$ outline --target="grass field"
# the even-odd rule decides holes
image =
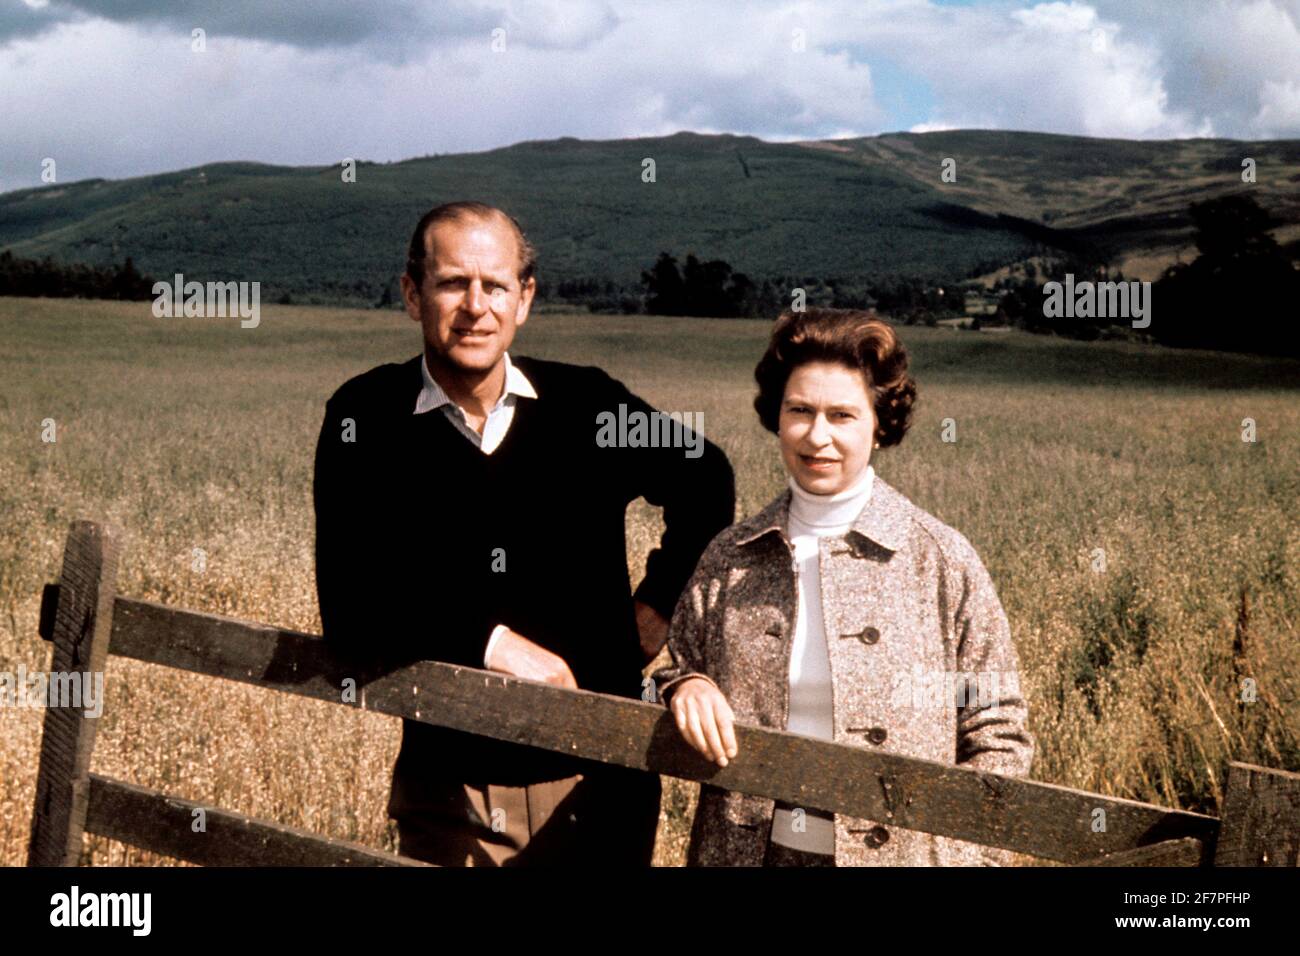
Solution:
[[[971,540],[997,583],[1020,652],[1037,751],[1034,778],[1204,812],[1217,813],[1226,758],[1300,771],[1300,532],[1300,363],[1028,336],[904,327],[921,393],[912,430],[901,446],[875,460],[882,477]],[[154,319],[147,303],[0,299],[0,670],[46,669],[50,651],[36,635],[40,585],[57,578],[68,521],[81,516],[111,522],[123,531],[120,593],[312,631],[319,630],[313,580],[312,454],[325,398],[343,379],[381,362],[405,359],[419,350],[418,327],[396,313],[268,306],[257,329],[240,329],[238,319]],[[98,772],[323,833],[393,848],[384,806],[401,725],[394,720],[112,658],[93,768]],[[737,469],[740,513],[750,515],[780,490],[784,481],[773,437],[761,431],[751,407],[752,369],[766,341],[767,322],[541,314],[526,326],[514,352],[602,366],[661,409],[703,411],[706,434],[723,446]],[[0,707],[0,865],[25,860],[41,722],[41,712]],[[691,785],[668,782],[656,860],[680,864],[694,796]],[[660,526],[657,512],[640,502],[629,511],[629,562],[635,581]],[[91,837],[94,864],[170,862]],[[1240,677],[1256,679],[1258,700],[1241,702]],[[955,421],[957,442],[941,442],[941,422]],[[1258,441],[1242,442],[1244,418],[1256,422]],[[57,443],[41,441],[46,418],[56,421]],[[194,548],[207,552],[206,571],[191,570]]]

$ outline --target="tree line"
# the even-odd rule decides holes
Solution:
[[[1300,357],[1296,315],[1300,299],[1300,273],[1269,233],[1276,224],[1250,196],[1238,194],[1194,204],[1190,209],[1198,258],[1169,267],[1151,288],[1152,321],[1144,336],[1166,345]],[[719,317],[774,317],[801,298],[804,305],[877,310],[886,317],[901,324],[934,323],[940,318],[965,314],[965,282],[942,286],[907,276],[867,277],[774,276],[756,279],[720,259],[702,260],[691,252],[681,261],[666,250],[641,274],[639,286],[629,286],[600,276],[539,283],[539,298],[587,307],[596,312]],[[1009,323],[1029,331],[1089,339],[1129,334],[1129,318],[1076,318],[1045,315],[1045,283],[1064,279],[1125,282],[1122,272],[1111,270],[1106,259],[1083,248],[1067,254],[1042,249],[1042,266],[1024,263],[1019,276],[1006,277],[992,288],[998,305],[992,323]],[[22,258],[0,251],[0,295],[151,300],[154,279],[138,272],[129,256],[120,265],[98,266]],[[376,307],[392,307],[400,304],[387,286]],[[353,295],[373,296],[372,288],[357,280]],[[990,317],[974,317],[971,326],[990,322]]]
[[[1193,261],[1171,265],[1150,287],[1151,323],[1146,332],[1157,343],[1173,346],[1300,357],[1300,337],[1297,333],[1297,311],[1300,306],[1300,271],[1268,232],[1276,224],[1252,197],[1238,194],[1192,204],[1190,212],[1198,255]],[[1061,281],[1070,272],[1076,280],[1125,281],[1122,272],[1111,272],[1104,261],[1077,257],[1060,258],[1040,271],[1030,269],[1023,279],[1002,281],[997,317],[1028,330],[1088,339],[1103,336],[1109,327],[1129,326],[1128,318],[1104,320],[1044,316],[1044,282]]]
[[[876,308],[905,323],[930,320],[963,312],[963,299],[959,287],[947,290],[934,284],[910,277],[823,277],[808,275],[789,275],[754,279],[722,260],[701,261],[691,253],[680,266],[675,255],[663,251],[651,268],[642,273],[644,310],[651,314],[720,317],[773,317],[801,301],[803,305],[863,309]]]
[[[126,300],[147,300],[153,298],[153,279],[137,271],[130,256],[120,265],[97,267],[78,263],[64,264],[56,262],[50,257],[39,260],[16,257],[9,251],[0,252],[0,296],[75,297]]]

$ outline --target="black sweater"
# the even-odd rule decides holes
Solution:
[[[684,448],[611,448],[596,444],[598,413],[654,409],[600,369],[511,356],[537,391],[537,399],[520,397],[504,441],[490,456],[481,452],[439,412],[412,414],[423,380],[418,356],[404,363],[382,365],[348,381],[329,400],[316,451],[314,487],[317,586],[324,636],[364,677],[424,658],[480,668],[491,631],[500,622],[564,658],[582,689],[633,697],[640,696],[642,660],[626,563],[625,507],[639,496],[664,508],[666,534],[647,560],[647,571],[634,596],[669,617],[706,544],[734,518],[734,477],[722,450],[706,441],[703,456],[689,459]],[[403,744],[394,772],[390,815],[420,806],[422,781],[517,784],[562,777],[585,769],[572,758],[412,721],[404,721]],[[352,420],[352,441],[344,441],[346,418]]]

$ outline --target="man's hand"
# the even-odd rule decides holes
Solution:
[[[667,640],[669,621],[649,605],[636,601],[634,605],[637,627],[645,664],[649,664],[657,656]]]
[[[520,678],[537,681],[571,689],[578,689],[575,679],[564,659],[508,628],[498,639],[486,663],[489,669],[506,673]]]

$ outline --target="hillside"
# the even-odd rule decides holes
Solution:
[[[902,276],[948,281],[1026,257],[1037,244],[1064,249],[1098,245],[1119,263],[1159,265],[1187,246],[1186,207],[1193,201],[1245,189],[1284,223],[1274,234],[1285,244],[1300,239],[1300,142],[1241,143],[1223,140],[1136,142],[1011,132],[952,131],[802,143],[768,143],[749,137],[682,134],[638,140],[529,142],[481,153],[426,157],[388,164],[358,163],[356,183],[342,183],[339,167],[280,167],[236,161],[120,181],[92,180],[0,194],[0,247],[18,255],[106,265],[131,254],[140,270],[158,276],[261,280],[264,300],[288,293],[297,301],[373,302],[401,269],[408,233],[421,212],[436,202],[471,197],[502,205],[517,215],[538,247],[543,281],[589,278],[633,286],[661,250],[726,260],[752,277],[801,276],[859,278]],[[1247,154],[1257,159],[1259,183],[1248,187],[1240,182],[1240,159]],[[946,156],[957,160],[957,183],[940,182],[940,163]],[[642,159],[655,159],[657,182],[642,182]]]

